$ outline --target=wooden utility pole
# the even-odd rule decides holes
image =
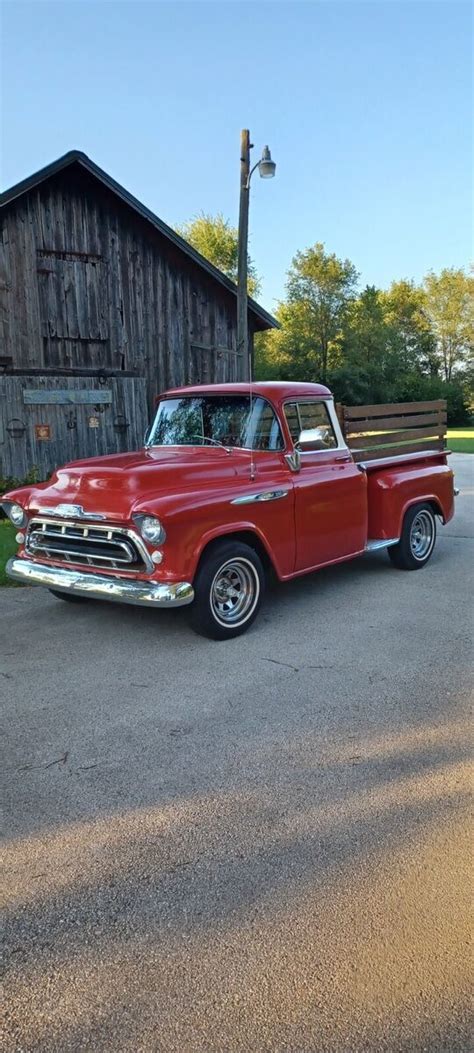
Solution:
[[[240,182],[240,196],[238,238],[238,270],[237,313],[237,351],[240,356],[240,371],[242,379],[251,379],[251,366],[248,333],[248,296],[247,292],[248,266],[248,242],[249,196],[250,152],[251,146],[249,129],[241,131]]]

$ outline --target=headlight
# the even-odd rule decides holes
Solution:
[[[17,527],[25,526],[27,517],[23,508],[18,503],[13,503],[5,502],[3,506],[6,513],[12,523]]]
[[[155,544],[163,543],[166,538],[166,533],[160,520],[156,517],[144,515],[137,515],[133,517],[144,540],[150,543]]]

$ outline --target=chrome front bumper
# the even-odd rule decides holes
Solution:
[[[39,564],[29,560],[13,557],[7,562],[6,573],[14,580],[26,585],[37,585],[91,599],[104,600],[148,607],[175,607],[188,605],[194,600],[194,591],[191,584],[186,582],[172,583],[163,583],[114,577],[110,575],[96,574]]]

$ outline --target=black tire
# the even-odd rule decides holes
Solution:
[[[405,515],[400,540],[397,544],[388,548],[389,559],[398,569],[411,570],[421,569],[429,560],[433,552],[436,540],[436,522],[435,515],[431,506],[427,504],[420,503],[409,508]]]
[[[265,574],[259,555],[247,544],[227,539],[213,545],[203,557],[194,582],[195,599],[190,609],[190,622],[195,632],[215,640],[226,640],[240,635],[248,629],[256,617],[262,601],[265,589]],[[232,595],[226,594],[227,589],[232,590]]]
[[[53,589],[47,590],[54,596],[58,599],[68,602],[75,603],[81,603],[88,602],[86,597],[78,596],[74,594]]]

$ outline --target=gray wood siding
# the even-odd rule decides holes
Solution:
[[[145,378],[149,408],[156,393],[169,386],[191,383],[234,380],[246,375],[245,365],[236,354],[236,302],[231,293],[219,288],[204,271],[185,257],[108,190],[82,174],[71,172],[54,177],[4,209],[0,249],[0,355],[12,357],[14,368],[77,368],[131,370]]]
[[[145,432],[149,422],[145,378],[113,377],[100,384],[98,378],[0,375],[0,476],[22,478],[35,466],[40,478],[46,478],[55,467],[69,461],[81,458],[136,449],[142,446]],[[84,394],[84,390],[100,393],[97,403],[33,402],[25,401],[24,391],[41,392],[41,396],[61,399],[61,393],[67,392]],[[38,438],[37,427],[45,424],[49,429],[49,437],[45,439]],[[99,400],[108,392],[111,401],[105,404]],[[97,426],[91,427],[91,418]]]

